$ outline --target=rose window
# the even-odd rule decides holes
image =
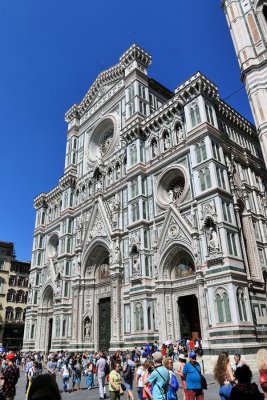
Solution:
[[[113,136],[113,132],[114,132],[113,128],[109,128],[105,133],[102,140],[101,139],[100,148],[100,152],[102,156],[106,153],[110,146],[112,141]]]
[[[185,181],[184,177],[180,176],[172,181],[171,182],[169,185],[169,192],[170,190],[173,194],[173,198],[174,200],[178,200],[182,194],[184,190],[185,185]]]

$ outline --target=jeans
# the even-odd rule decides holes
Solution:
[[[63,390],[64,392],[69,391],[69,376],[65,376],[64,378],[64,375],[62,380],[63,382]]]
[[[228,384],[224,384],[220,386],[219,394],[220,396],[220,400],[229,400],[230,398],[230,394],[232,389],[232,385],[230,383]]]
[[[86,378],[86,384],[88,388],[94,386],[94,384],[93,373],[89,372]]]
[[[138,394],[139,400],[142,400],[143,396],[143,387],[138,387]]]
[[[102,399],[104,399],[104,394],[106,394],[105,381],[105,376],[102,377],[98,376],[99,392],[101,400]]]

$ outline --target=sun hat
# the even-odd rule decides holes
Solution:
[[[185,360],[186,360],[186,356],[185,358],[184,354],[179,354],[178,359]]]

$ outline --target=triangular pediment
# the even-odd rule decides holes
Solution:
[[[111,231],[111,227],[109,221],[102,203],[102,199],[101,201],[100,198],[93,208],[91,214],[88,224],[87,230],[85,236],[85,246],[87,246],[96,238],[101,238],[106,239],[110,241]]]
[[[109,92],[112,87],[117,84],[120,80],[124,78],[124,67],[120,64],[118,64],[100,73],[87,92],[80,104],[79,108],[81,112],[85,112],[92,106],[102,97]]]
[[[171,204],[167,212],[160,238],[158,245],[159,253],[161,254],[169,243],[173,241],[179,242],[184,245],[193,247],[193,241],[192,236],[193,232],[189,225],[186,224],[179,211]]]

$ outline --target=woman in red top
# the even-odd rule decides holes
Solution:
[[[164,357],[167,355],[166,345],[164,344],[162,344],[162,349],[161,350],[163,358]]]

